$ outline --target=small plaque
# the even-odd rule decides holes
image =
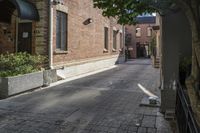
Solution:
[[[24,38],[28,38],[29,34],[28,32],[23,32],[22,38],[23,37]]]
[[[132,51],[134,49],[132,48],[128,48],[128,50]]]

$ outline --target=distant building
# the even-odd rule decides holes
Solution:
[[[134,58],[149,57],[150,55],[151,49],[150,44],[152,40],[155,36],[155,32],[153,31],[152,27],[156,25],[156,17],[154,16],[146,16],[142,17],[139,17],[137,18],[138,24],[134,25],[127,25],[125,26],[126,36],[126,44],[128,52],[129,58]]]

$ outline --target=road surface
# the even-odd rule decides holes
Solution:
[[[65,83],[46,89],[15,97],[3,100],[0,101],[0,133],[171,133],[169,123],[163,119],[163,117],[159,112],[159,108],[153,107],[145,107],[139,106],[143,98],[149,96],[149,93],[159,97],[160,95],[158,87],[159,85],[159,69],[152,68],[151,61],[146,59],[138,60],[130,61],[125,64],[120,65],[113,69],[90,76]]]

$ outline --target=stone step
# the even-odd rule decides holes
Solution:
[[[165,119],[169,119],[174,120],[175,118],[175,110],[166,110],[165,115]]]

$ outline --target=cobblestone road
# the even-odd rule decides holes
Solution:
[[[0,133],[171,133],[168,122],[164,120],[162,115],[159,112],[159,108],[151,107],[145,107],[139,106],[143,98],[148,96],[138,87],[138,83],[153,93],[158,96],[160,96],[158,88],[159,82],[159,69],[153,69],[150,64],[150,60],[135,60],[119,66],[111,70],[66,83],[47,89],[16,97],[15,97],[0,101]]]

